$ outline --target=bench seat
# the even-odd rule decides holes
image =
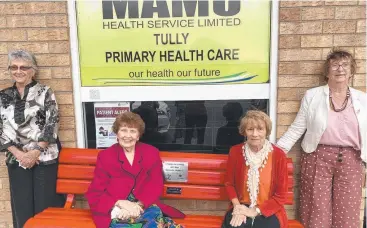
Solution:
[[[73,209],[53,208],[49,208],[37,215],[27,223],[27,227],[75,227],[96,228],[92,220],[91,214],[90,210],[86,209]],[[207,215],[188,215],[183,219],[175,219],[176,222],[188,228],[219,228],[223,220],[223,216]],[[294,220],[289,220],[289,228],[304,228],[298,221]],[[56,219],[58,226],[54,226]],[[69,224],[71,220],[73,223]]]
[[[86,192],[93,177],[93,173],[99,149],[87,149],[65,148],[60,153],[57,187],[57,192],[63,194],[67,194],[67,200],[64,208],[48,208],[27,221],[24,228],[95,228],[89,209],[80,209],[74,208],[75,200],[75,195],[82,195]],[[163,198],[168,199],[193,200],[206,200],[229,201],[225,190],[224,183],[226,164],[228,156],[224,155],[172,152],[161,152],[161,157],[163,161],[178,162],[188,162],[188,173],[187,182],[183,183],[165,182]],[[183,219],[175,219],[175,222],[182,225],[187,228],[220,228],[225,211],[222,215],[188,215]],[[291,159],[288,159],[288,188],[287,205],[293,204],[293,164]],[[289,220],[289,228],[304,228],[297,220]],[[168,192],[168,188],[176,188],[180,189],[180,194]]]

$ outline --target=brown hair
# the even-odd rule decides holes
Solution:
[[[247,112],[245,116],[241,119],[239,129],[239,133],[244,136],[246,136],[245,133],[245,131],[247,127],[251,122],[256,121],[254,122],[264,121],[266,129],[266,136],[269,136],[271,132],[272,128],[272,122],[269,116],[265,113],[261,111],[257,110],[251,110]]]
[[[127,127],[136,128],[138,129],[139,135],[141,137],[145,130],[145,124],[141,117],[139,115],[132,112],[125,112],[116,117],[115,121],[114,121],[112,129],[115,134],[119,131],[120,127],[127,126]]]
[[[323,73],[324,79],[327,83],[328,79],[328,77],[330,65],[331,60],[339,60],[346,59],[350,61],[351,71],[352,77],[355,73],[356,69],[356,62],[352,54],[345,50],[343,50],[337,47],[334,47],[328,54],[323,66]]]

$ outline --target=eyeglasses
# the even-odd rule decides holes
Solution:
[[[340,65],[344,70],[346,70],[350,69],[350,63],[343,63],[341,64],[333,64],[331,65],[331,69],[335,71],[339,69]]]
[[[25,72],[23,71],[27,71],[33,68],[32,66],[19,66],[19,67],[15,65],[11,65],[13,66],[9,66],[8,69],[11,71],[17,71],[19,68],[19,70]]]

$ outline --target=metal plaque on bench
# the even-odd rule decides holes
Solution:
[[[188,162],[178,162],[164,161],[163,164],[163,169],[165,180],[168,182],[187,182],[188,180]]]

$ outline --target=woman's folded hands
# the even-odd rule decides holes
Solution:
[[[235,205],[232,214],[232,219],[230,222],[230,223],[233,227],[237,227],[241,225],[242,223],[246,223],[247,216],[253,218],[257,216],[257,213],[255,209],[254,208],[250,208],[244,205],[240,204],[239,205]]]
[[[140,216],[144,211],[138,203],[132,202],[128,200],[119,200],[115,203],[115,207],[113,209],[111,213],[111,217],[112,219],[117,218],[123,220],[125,220],[131,218],[136,218]]]
[[[242,223],[246,223],[246,211],[247,207],[244,205],[239,204],[234,206],[232,214],[232,218],[230,222],[231,226],[236,227],[242,226],[241,225]]]
[[[15,154],[15,157],[22,167],[27,168],[31,168],[36,164],[38,164],[39,157],[40,155],[40,151],[36,150],[32,150],[28,151],[25,153],[24,151],[18,150],[18,153]]]

